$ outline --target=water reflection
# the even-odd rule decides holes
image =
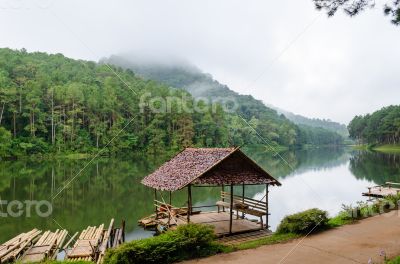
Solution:
[[[362,200],[361,193],[369,185],[391,181],[400,181],[400,155],[363,152],[352,152],[343,148],[306,150],[282,153],[282,156],[288,164],[282,161],[279,156],[266,153],[264,147],[247,147],[242,150],[283,183],[282,187],[273,187],[270,194],[271,224],[274,229],[284,215],[313,207],[317,207],[327,210],[332,214],[339,212],[342,202],[347,204]],[[134,239],[153,235],[137,227],[137,220],[153,212],[153,191],[139,183],[141,179],[170,157],[149,157],[140,155],[127,158],[117,158],[101,159],[91,164],[63,191],[53,201],[54,212],[49,218],[41,218],[34,215],[30,217],[6,218],[0,216],[0,242],[34,227],[42,229],[56,229],[60,226],[65,227],[72,233],[81,230],[87,226],[108,222],[113,216],[118,224],[124,218],[127,222],[127,239]],[[0,161],[0,200],[50,200],[73,177],[86,165],[86,160],[59,160],[38,162],[26,161]],[[214,204],[218,199],[221,188],[195,188],[193,192],[194,206]],[[245,195],[260,199],[264,196],[265,190],[264,186],[247,186]],[[185,207],[187,191],[183,190],[173,194],[173,205]],[[235,190],[241,194],[241,186]],[[168,196],[163,193],[165,200]]]

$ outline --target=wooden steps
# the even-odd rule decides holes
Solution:
[[[260,231],[256,231],[239,234],[228,236],[222,237],[218,239],[218,243],[219,242],[225,245],[236,245],[241,243],[259,239],[270,235],[273,233],[269,230],[258,230]]]

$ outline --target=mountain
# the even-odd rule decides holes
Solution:
[[[346,138],[350,135],[346,126],[346,125],[335,122],[328,119],[310,118],[287,111],[270,105],[271,108],[275,109],[278,113],[282,114],[287,118],[293,122],[298,125],[305,125],[311,127],[319,128],[323,128],[327,130],[335,132],[341,135]]]
[[[246,126],[246,122],[253,124],[256,129],[266,140],[274,142],[284,146],[291,146],[307,144],[315,145],[334,144],[341,144],[343,138],[339,135],[345,135],[344,130],[348,131],[345,126],[338,130],[332,129],[326,124],[329,122],[322,122],[325,126],[322,127],[308,124],[302,124],[308,126],[299,126],[284,115],[250,95],[243,95],[233,91],[226,85],[220,83],[209,74],[202,72],[201,70],[187,62],[183,61],[161,62],[151,61],[141,58],[130,57],[129,55],[119,56],[115,55],[101,61],[129,69],[146,79],[159,81],[169,86],[184,89],[197,99],[205,99],[210,103],[219,102],[234,114],[231,122]],[[240,120],[242,118],[247,121]]]
[[[71,59],[59,54],[50,54],[39,52],[29,53],[23,50],[0,49],[0,157],[13,157],[37,154],[46,155],[76,153],[99,153],[104,154],[144,152],[155,155],[165,152],[173,153],[187,146],[199,146],[211,147],[231,145],[227,131],[231,128],[228,115],[220,108],[212,109],[207,104],[204,112],[180,111],[180,107],[183,103],[189,107],[193,104],[193,98],[187,91],[172,88],[159,82],[145,80],[135,75],[132,71],[88,61]],[[141,100],[151,93],[156,98],[165,98],[172,97],[181,98],[181,102],[172,104],[169,109],[151,109],[149,100]]]

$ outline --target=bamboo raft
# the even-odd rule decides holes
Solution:
[[[27,247],[33,244],[33,241],[40,235],[41,231],[37,229],[34,229],[26,233],[23,233],[8,241],[0,245],[0,263],[8,262],[12,262],[18,259]]]
[[[18,261],[22,263],[35,262],[39,262],[56,259],[59,252],[63,250],[66,252],[65,259],[69,261],[91,261],[99,264],[103,262],[105,253],[108,248],[117,247],[125,241],[125,223],[123,220],[121,228],[114,228],[114,219],[112,219],[108,228],[104,230],[104,223],[99,226],[90,226],[82,231],[76,241],[75,240],[79,233],[77,232],[64,244],[68,234],[67,230],[56,230],[55,232],[47,231],[42,234],[42,230],[34,229],[26,233],[21,234],[0,245],[0,263],[13,262]],[[72,248],[68,247],[73,244]]]
[[[22,263],[35,262],[39,262],[47,260],[52,260],[56,258],[58,253],[68,234],[67,230],[56,230],[55,232],[47,231],[42,235],[36,243],[27,249],[23,255],[20,260]]]
[[[102,224],[98,227],[90,226],[83,230],[78,239],[74,245],[71,250],[68,250],[66,256],[66,260],[71,261],[90,261],[98,263],[102,262],[107,248],[116,247],[123,243],[125,239],[124,233],[125,225],[124,220],[121,228],[114,228],[114,219],[112,219],[108,228],[109,229],[104,230],[104,224]]]
[[[83,230],[78,239],[71,250],[67,252],[66,260],[70,261],[94,261],[95,259],[96,251],[99,246],[100,245],[104,230],[104,223],[98,227],[90,226]]]
[[[400,194],[400,183],[388,182],[387,181],[384,185],[380,185],[371,187],[368,187],[368,192],[366,192],[362,193],[363,196],[367,196],[371,197],[382,198],[389,196],[395,196]],[[395,187],[392,186],[397,186],[397,188]]]
[[[145,229],[149,229],[156,228],[159,232],[160,226],[162,230],[177,226],[179,222],[184,221],[182,217],[187,215],[187,208],[185,207],[181,208],[173,206],[167,203],[156,200],[155,199],[154,204],[156,213],[153,214],[138,220],[138,224]]]

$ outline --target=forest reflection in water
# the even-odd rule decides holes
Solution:
[[[30,217],[0,217],[0,242],[20,233],[36,227],[42,230],[66,227],[71,233],[81,230],[87,226],[110,222],[110,218],[115,218],[118,224],[124,218],[127,224],[127,240],[153,235],[137,226],[137,220],[153,212],[153,191],[140,183],[141,179],[171,157],[155,157],[139,155],[129,157],[101,158],[88,165],[65,190],[60,192],[65,185],[71,179],[87,164],[88,160],[14,161],[0,161],[0,199],[8,201],[43,200],[51,201],[53,205],[53,212],[48,218],[41,218],[34,214]],[[363,199],[360,194],[370,185],[383,183],[387,181],[400,182],[400,155],[348,150],[344,148],[336,148],[290,151],[275,155],[265,152],[262,146],[242,148],[244,152],[280,181],[283,186],[270,188],[270,223],[273,230],[284,215],[313,207],[324,209],[333,214],[339,211],[342,203],[350,204]],[[214,204],[218,199],[221,188],[198,188],[193,191],[194,206]],[[261,199],[265,193],[265,186],[247,186],[246,195]],[[173,204],[177,206],[186,206],[186,189],[173,193]],[[241,187],[235,191],[241,194]],[[52,198],[59,192],[58,196],[53,201]]]

